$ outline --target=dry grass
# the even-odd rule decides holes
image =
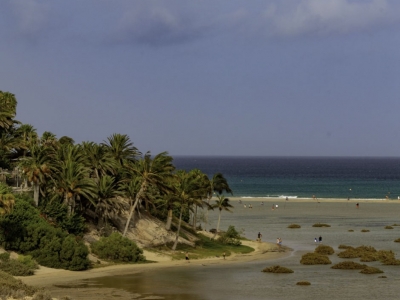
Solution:
[[[326,255],[330,255],[334,253],[334,249],[330,246],[324,245],[320,245],[315,249],[315,253]]]
[[[362,229],[361,232],[370,232],[370,230],[366,229]]]
[[[316,253],[307,253],[303,255],[300,261],[301,264],[309,265],[324,264],[331,264],[331,262],[327,256],[325,255],[320,254]]]
[[[368,266],[368,267],[365,268],[360,271],[360,273],[365,274],[372,274],[383,273],[383,271],[377,268]]]
[[[291,224],[287,227],[290,228],[294,229],[301,228],[301,226],[297,224]]]
[[[295,284],[297,285],[302,285],[306,286],[307,285],[311,285],[311,283],[307,281],[300,281]]]
[[[348,232],[354,232],[354,230],[353,229],[349,229]]]
[[[354,248],[352,246],[344,245],[342,244],[338,246],[338,249],[345,249]]]
[[[369,266],[366,266],[368,265],[357,263],[358,262],[349,261],[345,261],[336,264],[331,267],[331,268],[336,269],[354,270],[357,269],[363,269]]]
[[[322,223],[317,223],[313,225],[311,226],[313,227],[331,227],[331,225]]]
[[[385,229],[395,229],[391,226],[388,225],[383,228]]]
[[[277,266],[266,267],[266,268],[262,270],[262,272],[277,273],[293,273],[294,271],[288,268],[277,265]]]
[[[399,238],[395,240],[394,241],[394,242],[399,243],[400,243],[400,238]]]

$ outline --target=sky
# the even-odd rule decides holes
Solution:
[[[140,151],[155,154],[165,151],[172,155],[287,156],[400,156],[400,1],[396,0],[204,0],[200,1],[174,0],[155,1],[151,0],[2,0],[0,6],[0,90],[14,93],[18,102],[16,119],[34,126],[40,135],[45,131],[51,131],[59,137],[70,136],[78,143],[85,141],[103,142],[114,133],[127,134]]]

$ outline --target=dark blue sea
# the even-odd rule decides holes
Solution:
[[[396,199],[400,196],[400,158],[376,158],[330,157],[230,157],[190,156],[176,156],[173,163],[179,169],[190,170],[196,168],[201,170],[210,177],[217,172],[221,172],[226,177],[235,197],[287,197],[310,198],[314,195],[318,198],[385,199],[385,198]]]

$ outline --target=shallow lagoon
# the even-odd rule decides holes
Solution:
[[[277,237],[281,237],[284,245],[288,246],[294,250],[289,257],[272,261],[258,261],[243,263],[208,265],[193,262],[189,265],[147,271],[134,275],[107,277],[87,280],[80,283],[86,286],[97,287],[100,292],[102,288],[114,288],[125,291],[129,296],[117,297],[121,299],[185,299],[189,300],[212,299],[310,299],[318,297],[329,299],[397,299],[400,292],[400,266],[383,266],[380,262],[366,263],[384,270],[384,274],[365,275],[356,270],[332,270],[329,265],[305,266],[299,263],[301,257],[304,253],[313,251],[316,246],[313,238],[321,236],[323,244],[331,246],[338,252],[337,246],[341,244],[353,246],[368,245],[380,250],[391,250],[395,252],[398,259],[400,255],[400,243],[394,243],[395,239],[400,238],[400,226],[396,226],[392,229],[383,229],[387,225],[400,224],[400,203],[390,203],[360,202],[360,208],[356,210],[355,201],[327,202],[298,202],[292,200],[279,202],[279,209],[271,210],[272,202],[267,202],[263,205],[259,202],[252,202],[253,209],[245,208],[236,201],[232,201],[235,207],[234,213],[222,212],[221,229],[227,228],[230,224],[239,229],[244,229],[244,235],[250,239],[255,239],[259,230],[263,235],[263,241],[274,242]],[[260,272],[264,267],[278,264],[290,268],[295,272],[291,274],[272,274]],[[211,223],[208,228],[215,227],[218,213],[213,211],[210,215]],[[329,257],[333,264],[344,260],[334,254]],[[326,223],[332,226],[328,228],[311,227],[316,223]],[[311,282],[311,286],[297,286],[296,282],[305,280]],[[290,229],[286,227],[293,223],[301,225],[301,229]],[[84,292],[85,288],[81,288],[83,297],[74,299],[85,299]],[[367,228],[370,232],[360,232]],[[388,278],[378,278],[383,275]]]

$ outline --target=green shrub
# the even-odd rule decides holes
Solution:
[[[293,229],[301,228],[301,226],[297,224],[291,224],[287,227]]]
[[[11,259],[9,259],[9,260],[1,262],[0,265],[0,270],[5,272],[14,276],[29,276],[34,274],[34,273],[33,269],[29,268],[28,266],[17,260]]]
[[[0,255],[0,261],[8,261],[10,258],[10,253],[6,252],[2,253]]]
[[[372,274],[383,273],[383,271],[379,269],[374,267],[369,266],[365,268],[360,271],[360,273],[365,274]]]
[[[39,268],[39,266],[37,262],[33,259],[31,255],[19,255],[17,259],[19,261],[30,268],[30,269],[34,270]]]
[[[145,257],[142,255],[143,251],[132,241],[118,233],[113,233],[108,237],[102,237],[99,241],[92,244],[91,248],[93,253],[100,257],[98,258],[105,259],[114,261],[127,262],[136,262],[145,261]]]
[[[262,272],[279,273],[293,273],[294,271],[288,268],[277,265],[278,266],[273,266],[264,268],[262,271]]]
[[[326,255],[330,255],[334,253],[334,249],[332,247],[325,245],[320,245],[315,249],[315,253]]]
[[[320,254],[316,253],[307,253],[303,255],[300,261],[301,264],[309,265],[324,264],[331,264],[331,262],[327,256],[325,255]]]
[[[236,230],[234,226],[229,226],[227,231],[223,233],[221,233],[219,239],[218,237],[218,242],[228,245],[240,246],[241,245],[241,241],[239,240],[240,236],[240,233],[237,231]]]
[[[331,268],[336,269],[343,269],[350,270],[359,269],[363,269],[367,267],[367,265],[358,263],[357,262],[349,261],[345,261],[336,264],[331,267]]]

